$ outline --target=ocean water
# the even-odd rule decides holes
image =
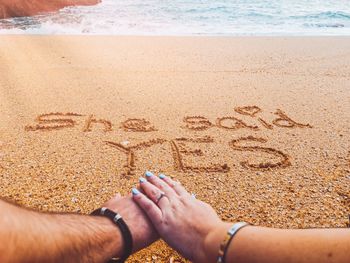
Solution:
[[[219,0],[215,1],[205,0],[104,0],[99,5],[86,7],[67,7],[57,12],[30,17],[7,19],[0,20],[0,34],[90,34],[113,35],[233,35],[262,35],[350,35],[350,0],[258,0],[254,1],[242,0]]]

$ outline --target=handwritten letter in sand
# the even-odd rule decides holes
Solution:
[[[197,115],[184,117],[181,128],[187,130],[197,132],[192,136],[188,136],[173,138],[156,138],[144,141],[141,136],[141,141],[131,147],[117,141],[109,140],[101,140],[107,145],[115,149],[118,154],[124,154],[126,158],[126,162],[123,166],[122,174],[126,176],[133,176],[137,167],[135,161],[135,154],[142,154],[145,149],[156,145],[160,145],[170,153],[169,156],[173,158],[174,170],[184,172],[206,172],[225,173],[229,171],[234,164],[215,162],[211,160],[211,156],[207,153],[209,146],[217,145],[216,138],[211,136],[198,136],[198,132],[204,132],[214,128],[229,132],[243,131],[247,133],[252,132],[258,132],[262,130],[270,131],[276,128],[281,129],[298,129],[312,128],[311,124],[304,124],[295,120],[290,117],[282,110],[278,109],[274,112],[272,121],[267,121],[260,116],[263,111],[259,106],[249,106],[235,107],[234,111],[236,115],[218,117],[213,121],[204,116]],[[25,126],[25,130],[29,132],[47,132],[65,129],[79,128],[81,132],[97,132],[102,131],[109,134],[117,129],[113,127],[119,127],[123,132],[128,133],[130,132],[139,134],[146,133],[156,133],[158,131],[150,121],[143,118],[130,118],[121,122],[119,126],[104,118],[99,118],[92,114],[65,113],[58,112],[42,114],[35,118],[35,124]],[[247,136],[234,138],[221,145],[220,148],[227,147],[225,154],[241,152],[253,154],[251,158],[241,161],[240,165],[246,169],[264,170],[278,169],[285,168],[292,165],[290,156],[282,151],[268,146],[261,146],[261,144],[268,144],[268,140],[258,136],[248,134]],[[254,156],[259,157],[263,156],[272,160],[263,162],[254,160]],[[200,160],[205,160],[207,165],[200,165]],[[254,123],[241,119],[249,117]],[[217,138],[222,144],[222,137]],[[102,138],[100,134],[97,138]]]

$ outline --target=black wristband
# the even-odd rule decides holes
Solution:
[[[128,257],[132,254],[133,245],[133,241],[130,229],[122,218],[120,214],[116,213],[109,209],[104,207],[97,209],[92,212],[91,215],[96,216],[104,216],[110,219],[114,223],[117,225],[121,232],[123,238],[124,244],[124,252],[122,256],[118,259],[112,259],[107,262],[111,262],[124,263]]]

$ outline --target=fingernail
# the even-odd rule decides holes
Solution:
[[[145,174],[145,176],[149,178],[153,176],[153,173],[149,171],[146,171]]]
[[[139,194],[140,192],[138,189],[134,188],[132,189],[132,193],[134,196]]]
[[[139,179],[140,184],[141,183],[143,183],[147,181],[145,178],[141,177]]]
[[[191,194],[192,198],[196,199],[196,194],[193,193]]]
[[[159,178],[162,179],[164,179],[166,176],[163,174],[159,174]]]

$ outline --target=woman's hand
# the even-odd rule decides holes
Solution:
[[[149,172],[145,172],[147,180],[140,178],[140,187],[144,193],[134,188],[133,191],[133,197],[135,201],[144,211],[147,214],[160,235],[170,246],[176,250],[186,258],[196,262],[215,262],[220,243],[224,237],[225,233],[229,226],[221,221],[212,207],[205,203],[196,199],[190,194],[177,182],[166,176],[162,175],[158,178]],[[219,237],[213,247],[213,237]]]

